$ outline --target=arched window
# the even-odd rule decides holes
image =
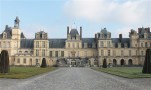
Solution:
[[[70,48],[70,43],[68,43],[68,48]]]
[[[19,51],[19,53],[22,53],[22,51]]]
[[[24,58],[23,63],[26,63],[26,58]]]
[[[32,58],[30,58],[30,65],[32,65]]]
[[[25,51],[25,53],[28,53],[28,51]]]
[[[18,57],[17,62],[18,63],[20,63],[20,59]]]
[[[124,59],[121,59],[121,63],[120,61],[121,65],[125,65],[125,63]]]
[[[117,64],[117,63],[116,59],[113,59],[113,66],[116,66]]]
[[[128,65],[133,65],[132,59],[129,59],[128,61]]]

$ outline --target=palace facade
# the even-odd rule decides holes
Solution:
[[[48,33],[44,32],[45,31],[36,32],[35,34],[35,38],[33,39],[27,39],[21,31],[19,27],[19,19],[17,16],[14,22],[14,27],[10,27],[6,25],[5,29],[0,35],[0,53],[2,50],[6,50],[9,52],[10,60],[10,65],[29,66],[37,66],[41,65],[42,59],[45,58],[48,66],[58,65],[61,66],[102,66],[104,58],[105,60],[106,58],[108,66],[109,65],[114,66],[129,65],[127,66],[138,65],[143,65],[145,57],[145,53],[147,48],[151,48],[151,36],[150,27],[146,28],[142,27],[143,28],[138,28],[138,32],[132,29],[130,30],[129,34],[129,38],[123,38],[121,33],[118,38],[112,38],[111,36],[111,32],[107,31],[106,27],[99,32],[95,34],[94,38],[83,38],[82,35],[82,27],[79,28],[79,33],[77,28],[71,28],[67,25],[67,36],[66,38],[58,39],[54,39],[48,38]]]

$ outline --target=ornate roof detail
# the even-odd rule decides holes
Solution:
[[[78,31],[76,30],[78,29],[71,29],[70,33],[71,37],[76,37],[76,35],[79,35]]]
[[[14,21],[14,28],[19,28],[19,24],[20,20],[19,21],[18,15]]]

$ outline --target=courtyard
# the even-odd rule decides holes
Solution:
[[[0,90],[151,90],[151,78],[147,78],[131,79],[124,78],[108,74],[96,71],[89,68],[71,67],[72,68],[67,67],[69,68],[60,68],[51,72],[40,75],[35,76],[27,79],[10,79],[0,78]]]

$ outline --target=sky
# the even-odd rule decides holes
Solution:
[[[151,0],[0,0],[0,32],[1,34],[4,30],[6,25],[13,27],[16,16],[18,16],[20,20],[20,27],[21,31],[25,34],[26,38],[33,38],[35,37],[35,33],[40,31],[44,31],[48,33],[49,38],[65,38],[67,37],[66,32],[67,34],[67,25],[71,28],[76,27],[78,32],[81,25],[83,30],[82,36],[86,38],[89,37],[91,38],[94,37],[95,33],[100,32],[102,28],[107,28],[108,31],[112,33],[112,38],[118,38],[118,34],[123,34],[123,37],[128,38],[130,30],[132,29],[136,30],[141,27],[151,27]]]

